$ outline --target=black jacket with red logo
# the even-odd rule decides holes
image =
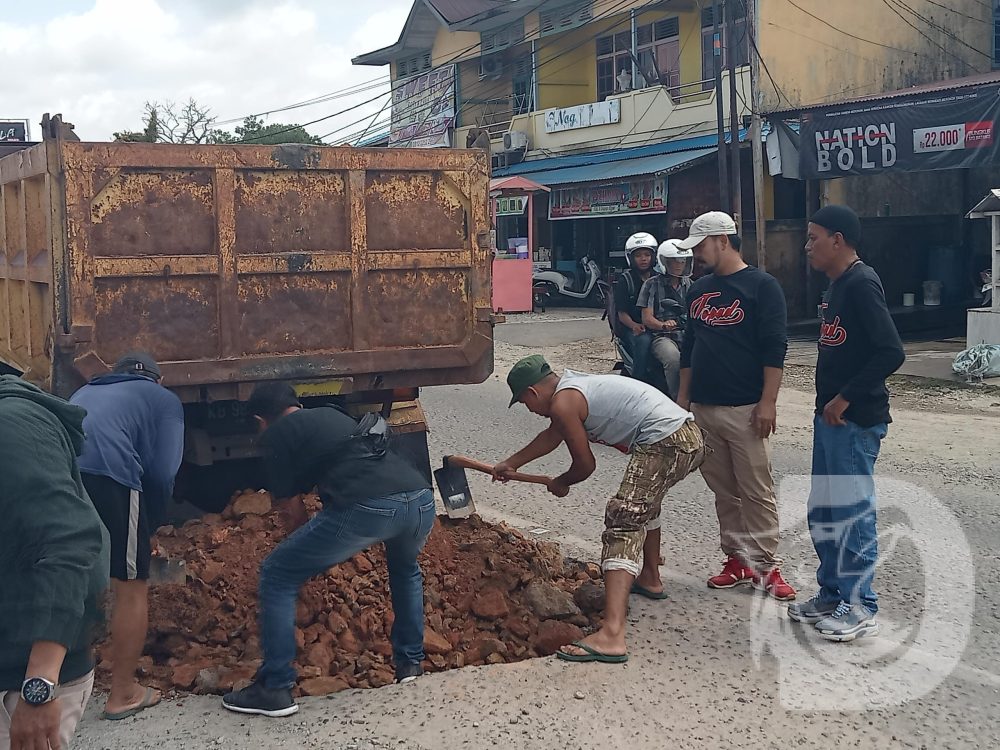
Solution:
[[[689,315],[681,352],[681,368],[691,368],[690,398],[693,403],[729,406],[756,404],[762,396],[764,367],[782,368],[787,348],[786,304],[780,285],[771,275],[750,266],[729,276],[708,275],[695,282],[687,293]]]
[[[891,422],[886,378],[897,370],[905,360],[903,346],[888,309],[880,279],[871,267],[859,262],[831,283],[824,297],[823,317],[818,345],[819,353],[816,374],[816,413],[821,413],[829,401],[839,394],[851,403],[843,417],[863,428]]]

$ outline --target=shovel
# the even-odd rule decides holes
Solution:
[[[434,471],[434,477],[444,504],[447,515],[454,519],[466,518],[475,513],[475,505],[465,472],[467,468],[492,475],[493,466],[464,456],[446,456],[443,460],[443,467]],[[548,476],[524,474],[516,471],[509,478],[514,481],[542,484],[547,484],[550,480]]]

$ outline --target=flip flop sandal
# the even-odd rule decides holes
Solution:
[[[629,658],[628,654],[617,655],[605,654],[594,649],[579,641],[575,641],[571,645],[587,652],[581,655],[573,654],[569,654],[561,650],[556,652],[557,658],[572,662],[597,662],[613,664],[618,664],[627,662]]]
[[[639,595],[652,600],[664,600],[668,598],[666,591],[654,592],[639,585],[634,583],[631,588],[631,593]]]
[[[162,695],[156,698],[156,692],[152,687],[147,687],[143,699],[138,705],[120,712],[112,713],[105,711],[101,714],[101,719],[112,721],[119,721],[136,715],[146,709],[159,704],[162,699]]]

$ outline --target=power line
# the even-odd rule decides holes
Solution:
[[[982,70],[974,66],[955,53],[949,50],[932,38],[903,15],[898,8],[893,5],[887,0],[882,0],[883,4],[891,10],[896,15],[925,39],[948,55],[972,69],[974,72],[981,73]]]
[[[880,47],[910,54],[921,54],[910,50],[904,49],[885,44],[858,36],[844,30],[803,8],[792,0],[787,0],[788,3],[803,13],[811,17],[831,29],[841,34],[859,41],[874,45]]]
[[[984,19],[980,17],[975,17],[938,2],[935,0],[924,0],[929,4],[936,6],[952,13],[974,21],[990,24],[992,25],[992,19]],[[983,5],[992,11],[991,7]]]
[[[605,34],[621,25],[621,21],[609,27],[599,30],[594,34],[577,43],[576,47],[570,48],[556,54],[544,61],[532,66],[532,77],[536,76],[539,69],[545,65],[576,50],[581,43],[595,39],[600,36]],[[623,0],[592,19],[591,23],[607,19],[616,14],[627,6],[631,4],[632,0]],[[418,125],[416,132],[403,145],[408,147],[431,114],[431,109],[429,108],[423,120]],[[563,70],[574,63],[570,64],[550,73],[554,74]],[[464,106],[455,115],[456,121],[460,112],[464,110]],[[537,38],[541,38],[541,30],[539,29]],[[486,85],[480,82],[480,86]]]
[[[791,107],[795,106],[788,96],[784,92],[773,77],[768,67],[765,59],[760,51],[754,34],[750,30],[749,35],[751,44],[760,64],[779,97],[779,107],[781,98],[784,98],[787,104]]]
[[[925,23],[930,27],[942,33],[946,36],[989,60],[992,60],[992,55],[988,54],[969,44],[953,33],[949,30],[917,12],[903,0],[892,0],[896,6],[904,9],[912,15]]]
[[[329,101],[378,88],[389,82],[388,75],[369,81],[363,82],[307,100],[240,117],[216,121],[215,125],[225,125],[240,122],[252,117],[262,117],[303,107],[311,106]]]

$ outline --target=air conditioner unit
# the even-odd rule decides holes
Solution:
[[[504,66],[502,61],[498,56],[481,57],[480,68],[480,78],[498,79],[504,74]]]
[[[507,152],[527,150],[529,143],[527,134],[521,131],[512,130],[503,134],[503,149]]]

